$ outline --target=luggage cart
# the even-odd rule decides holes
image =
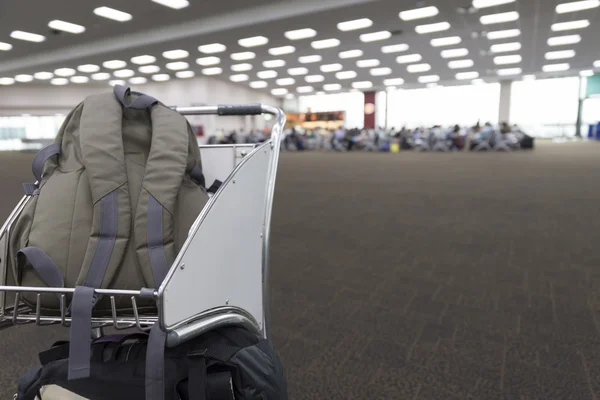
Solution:
[[[220,188],[212,195],[192,226],[187,239],[159,288],[155,289],[142,288],[138,290],[96,289],[96,294],[110,297],[112,312],[110,316],[93,316],[92,329],[98,336],[104,327],[112,327],[118,330],[133,328],[146,331],[157,322],[167,334],[167,346],[173,347],[213,329],[227,325],[238,325],[268,337],[268,268],[271,213],[282,132],[285,124],[285,115],[279,108],[260,104],[190,107],[171,107],[183,115],[210,115],[229,116],[270,114],[276,116],[270,139],[261,144],[217,145],[200,145],[204,175],[209,186],[215,179],[223,182]],[[34,323],[38,325],[61,324],[69,328],[72,319],[67,311],[67,297],[74,293],[75,288],[28,287],[16,286],[12,271],[8,270],[6,263],[11,226],[31,197],[23,197],[0,230],[0,329],[17,324]],[[37,293],[38,297],[45,293],[53,293],[60,297],[60,311],[55,314],[45,313],[39,307],[32,309],[20,300],[23,292]],[[153,298],[157,312],[151,315],[141,313],[136,305],[140,298]],[[127,296],[131,302],[131,313],[117,312],[115,298]]]

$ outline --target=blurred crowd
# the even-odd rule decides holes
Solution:
[[[398,130],[394,128],[387,130],[383,128],[371,129],[347,129],[343,127],[334,130],[316,129],[289,128],[284,131],[281,147],[282,151],[301,151],[316,150],[344,152],[349,151],[364,151],[397,152],[401,150],[430,151],[470,151],[530,149],[534,146],[533,138],[525,133],[516,125],[509,126],[506,122],[495,126],[490,123],[483,124],[478,123],[469,127],[457,125],[446,127],[439,126],[410,128],[404,127]],[[261,143],[269,138],[270,134],[267,130],[232,131],[209,137],[206,144]]]

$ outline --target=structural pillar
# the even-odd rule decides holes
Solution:
[[[500,123],[505,122],[510,124],[510,117],[511,99],[512,85],[512,81],[500,81],[500,98],[499,107],[498,122]]]
[[[364,92],[364,129],[376,129],[376,92],[372,91],[373,92]]]

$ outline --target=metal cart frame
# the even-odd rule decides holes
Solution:
[[[212,196],[191,227],[188,237],[160,287],[156,289],[141,288],[137,290],[95,289],[97,295],[110,296],[112,315],[105,317],[92,317],[92,328],[99,329],[109,326],[119,330],[135,327],[145,332],[157,322],[167,334],[167,346],[172,347],[217,327],[234,324],[242,326],[268,337],[268,285],[270,225],[276,176],[282,132],[285,125],[285,114],[277,107],[259,104],[247,105],[228,105],[193,107],[171,107],[183,115],[249,115],[272,114],[275,120],[270,139],[262,144],[206,145],[200,146],[203,168],[208,184],[217,179],[223,182],[218,191]],[[74,288],[31,287],[17,286],[6,264],[11,226],[31,198],[23,197],[0,230],[0,329],[17,324],[34,323],[38,325],[61,324],[68,327],[71,321],[67,308],[67,295],[74,293]],[[53,315],[43,313],[39,306],[34,311],[19,300],[24,292],[57,294],[61,300],[60,313]],[[154,298],[158,312],[153,315],[140,314],[135,299]],[[115,307],[117,295],[130,297],[132,313],[124,314]]]

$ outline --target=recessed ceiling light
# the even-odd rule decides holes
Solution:
[[[268,60],[263,62],[263,67],[268,68],[278,68],[282,67],[286,65],[286,63],[285,61],[280,59],[275,59],[277,60]]]
[[[270,79],[275,78],[279,75],[278,74],[276,71],[270,70],[266,70],[264,71],[260,71],[257,73],[257,77],[261,79]]]
[[[152,80],[160,82],[162,82],[170,80],[170,76],[167,74],[157,74],[152,76]]]
[[[34,78],[40,80],[48,80],[53,78],[54,76],[54,74],[50,72],[44,71],[40,72],[38,72],[34,74]]]
[[[479,73],[475,71],[471,72],[464,72],[458,73],[454,76],[458,80],[471,80],[479,77]]]
[[[322,56],[318,55],[309,55],[307,56],[303,56],[299,57],[298,61],[303,64],[314,63],[322,61]]]
[[[480,22],[485,25],[516,21],[519,19],[519,13],[515,11],[510,11],[512,12],[507,12],[495,14],[485,15],[480,17]]]
[[[218,67],[209,67],[211,68],[206,68],[202,69],[202,74],[207,75],[217,75],[222,73],[222,68]]]
[[[506,4],[513,3],[517,0],[473,0],[472,4],[474,8],[480,9],[483,8],[491,7]]]
[[[356,89],[367,89],[372,87],[373,86],[372,82],[368,81],[361,81],[357,82],[353,82],[352,84],[352,87]]]
[[[33,33],[21,31],[18,30],[16,31],[11,32],[10,36],[15,39],[38,43],[41,42],[45,41],[45,36]]]
[[[287,39],[292,40],[299,40],[309,38],[311,38],[317,35],[317,32],[313,29],[307,28],[303,28],[305,29],[301,29],[289,31],[285,32],[284,35]]]
[[[359,19],[343,22],[337,24],[337,28],[342,31],[349,31],[367,28],[373,25],[373,21],[367,18],[362,18],[360,19]]]
[[[225,45],[218,43],[211,43],[213,44],[202,45],[198,47],[198,50],[203,53],[207,54],[211,54],[223,52],[227,49]]]
[[[235,64],[231,66],[231,70],[235,72],[243,72],[252,70],[252,65],[248,63],[242,63],[240,64]]]
[[[340,41],[337,39],[333,38],[331,39],[327,39],[315,41],[312,42],[311,45],[314,49],[322,49],[336,47],[340,45]]]
[[[311,86],[300,86],[302,87],[298,87],[297,90],[298,93],[309,93],[314,91],[314,88]]]
[[[264,88],[268,87],[268,83],[264,81],[253,81],[249,83],[250,87],[257,89]]]
[[[549,38],[547,42],[549,46],[558,46],[562,45],[575,44],[580,42],[581,40],[581,36],[577,34],[575,35],[570,35],[554,37]]]
[[[164,58],[170,59],[172,60],[185,58],[189,56],[189,52],[185,50],[179,49],[175,49],[177,50],[172,50],[163,52],[162,54]]]
[[[336,78],[342,80],[348,79],[352,79],[356,77],[357,75],[358,74],[354,71],[342,71],[336,73]]]
[[[160,71],[160,67],[159,67],[155,65],[145,65],[147,66],[142,66],[138,68],[138,71],[142,73],[153,74],[154,74]]]
[[[166,64],[166,68],[172,70],[185,70],[189,68],[189,64],[187,62],[179,61],[177,62],[171,62]]]
[[[392,35],[391,32],[387,31],[378,31],[380,32],[375,32],[371,33],[363,34],[359,37],[362,42],[371,42],[389,39]]]
[[[323,89],[326,91],[337,91],[342,89],[342,85],[340,84],[335,83],[333,84],[327,84],[323,85]]]
[[[50,83],[53,85],[61,86],[63,85],[67,85],[69,82],[69,80],[65,78],[55,78],[50,81]]]
[[[215,65],[220,63],[220,57],[210,56],[208,57],[202,57],[197,59],[196,62],[198,65],[205,66]]]
[[[231,59],[238,61],[254,59],[256,56],[254,52],[241,52],[237,53],[232,53],[231,55]]]
[[[120,22],[124,22],[128,21],[132,19],[132,15],[128,13],[124,12],[108,7],[100,7],[93,10],[94,14],[99,16]]]
[[[383,81],[384,85],[389,86],[394,86],[401,85],[404,83],[404,79],[400,78],[393,78],[391,79],[387,79]]]
[[[23,83],[31,82],[34,79],[32,75],[24,74],[20,74],[15,76],[15,81]]]
[[[293,78],[282,78],[276,80],[276,84],[280,86],[287,86],[295,84],[295,79]]]
[[[352,50],[340,52],[338,56],[343,59],[354,58],[360,57],[363,55],[363,51],[358,49],[354,50]]]
[[[387,54],[392,53],[394,53],[406,51],[409,49],[409,45],[405,44],[398,44],[394,45],[390,45],[384,46],[381,49],[382,52]]]
[[[272,89],[271,92],[272,95],[279,96],[284,95],[288,93],[288,90],[285,88],[274,88],[276,89]]]
[[[505,43],[492,45],[489,50],[493,53],[509,52],[516,51],[520,50],[522,46],[519,42],[513,42],[509,43]]]
[[[91,78],[94,80],[99,81],[106,80],[110,79],[111,75],[110,74],[105,72],[100,72],[102,73],[96,73],[91,75]]]
[[[545,72],[551,72],[566,71],[570,69],[570,64],[566,63],[562,63],[558,64],[554,64],[544,65],[541,69]]]
[[[417,80],[421,83],[427,83],[438,82],[440,79],[441,78],[437,75],[430,75],[426,76],[420,76]]]
[[[592,70],[584,70],[580,71],[580,76],[587,77],[593,76],[594,75],[594,71]]]
[[[263,36],[253,36],[255,37],[251,37],[238,40],[238,44],[243,47],[255,47],[264,45],[268,43],[269,42],[268,38],[267,38]]]
[[[358,60],[356,63],[357,67],[362,68],[369,68],[376,67],[380,65],[380,61],[376,59],[368,59],[364,60]]]
[[[469,53],[468,49],[464,48],[459,48],[457,49],[450,49],[441,51],[441,54],[442,58],[452,58],[463,57],[469,54]]]
[[[370,74],[373,76],[382,76],[389,75],[392,73],[392,69],[388,67],[382,67],[378,68],[374,68],[370,70]]]
[[[320,75],[309,75],[305,77],[305,81],[309,83],[313,83],[322,82],[325,80],[324,76]]]
[[[121,69],[123,70],[118,70],[113,73],[114,76],[120,78],[127,78],[131,77],[135,75],[135,73],[133,70],[127,69]]]
[[[594,68],[600,68],[600,60],[598,60],[593,63]]]
[[[556,23],[551,26],[552,31],[564,31],[569,30],[582,29],[590,26],[590,24],[589,20],[580,20],[576,21],[572,21],[559,23]]]
[[[77,67],[77,70],[81,72],[88,73],[92,73],[97,72],[101,69],[100,68],[98,65],[92,64],[85,64]]]
[[[13,78],[5,77],[1,77],[0,80],[0,85],[11,85],[15,83],[15,81]]]
[[[75,75],[76,72],[77,71],[71,68],[59,68],[54,71],[54,74],[60,77],[67,77]]]
[[[231,75],[229,79],[233,82],[240,82],[247,81],[249,78],[250,77],[246,74],[237,74],[235,75]]]
[[[440,47],[454,45],[461,43],[461,38],[458,36],[451,36],[453,37],[438,38],[430,40],[430,44],[434,47]]]
[[[450,29],[450,24],[447,22],[441,22],[437,23],[424,25],[420,25],[415,27],[415,31],[419,34],[424,34],[443,31]]]
[[[188,0],[151,0],[154,2],[158,4],[178,10],[181,9],[188,7],[190,3],[189,2]]]
[[[147,78],[143,77],[134,77],[130,79],[129,78],[129,83],[139,85],[147,83]]]
[[[571,58],[575,57],[576,53],[574,50],[562,50],[564,51],[559,51],[547,52],[544,57],[548,60],[552,60],[561,59]]]
[[[341,71],[343,67],[342,65],[338,63],[333,63],[335,64],[326,64],[321,66],[320,69],[323,73],[332,72]]]
[[[458,60],[450,61],[447,66],[451,69],[469,68],[473,66],[474,64],[473,60],[469,59],[464,59],[466,60]]]
[[[126,85],[126,82],[123,80],[111,80],[107,83],[111,86],[121,85],[122,86]]]
[[[408,21],[418,19],[426,18],[435,16],[439,14],[439,10],[434,6],[426,7],[399,12],[399,17],[404,21]]]
[[[156,57],[149,55],[140,55],[142,56],[138,56],[131,58],[131,62],[139,65],[150,64],[156,61]]]
[[[7,51],[11,50],[13,46],[11,44],[3,42],[0,42],[0,51]]]
[[[520,35],[521,31],[518,29],[507,29],[509,30],[504,30],[494,31],[488,32],[486,36],[489,40],[495,40],[507,38],[516,37]]]
[[[426,63],[421,63],[423,64],[415,64],[409,65],[407,66],[407,70],[409,73],[413,73],[426,72],[431,70],[431,65]]]
[[[53,20],[48,23],[48,27],[55,30],[62,31],[75,34],[79,34],[85,32],[86,28],[83,26],[68,22],[59,20]]]
[[[303,67],[298,67],[296,68],[292,68],[288,69],[288,73],[293,76],[300,75],[304,75],[308,74],[309,70],[307,68]]]
[[[292,46],[287,45],[289,46],[284,46],[280,47],[272,48],[268,50],[269,54],[274,55],[272,56],[277,56],[281,55],[294,53],[296,49],[294,48],[296,47]]]
[[[520,68],[507,68],[505,69],[498,69],[497,72],[498,75],[503,76],[518,75],[522,73],[522,69]]]
[[[421,61],[423,57],[419,54],[412,54],[408,55],[398,56],[395,61],[400,64],[412,63]]]
[[[470,82],[474,85],[479,85],[485,83],[483,79],[477,78],[479,79],[474,79]]]
[[[509,55],[505,56],[500,56],[494,57],[493,62],[497,65],[503,65],[519,63],[522,61],[522,57],[519,55]]]
[[[560,4],[556,6],[556,13],[560,14],[579,11],[599,7],[600,5],[600,0],[585,0],[581,1],[578,1]]]
[[[105,68],[112,69],[120,69],[124,68],[127,64],[125,61],[119,60],[111,60],[107,61],[102,64]]]
[[[89,82],[89,78],[85,76],[74,76],[70,78],[70,81],[74,83],[81,84]]]
[[[194,71],[188,70],[186,71],[178,71],[175,73],[176,77],[182,79],[186,79],[194,77],[195,75]]]

